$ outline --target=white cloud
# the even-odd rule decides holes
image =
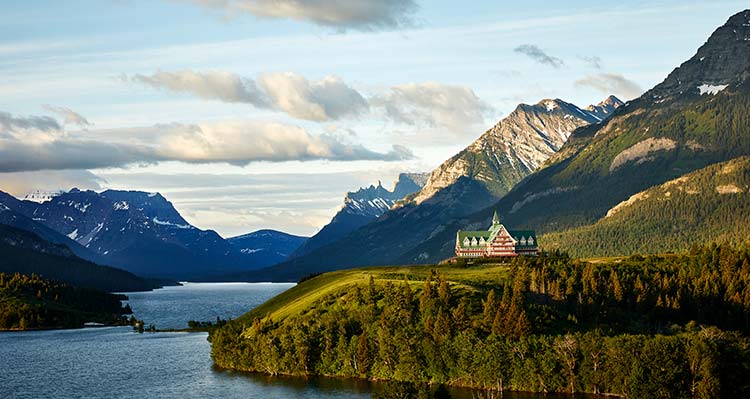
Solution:
[[[58,115],[62,117],[65,124],[70,124],[77,125],[82,127],[91,126],[91,123],[84,117],[80,114],[66,107],[54,106],[45,104],[43,108]]]
[[[389,93],[371,99],[371,105],[380,107],[384,110],[386,117],[395,122],[411,125],[423,125],[444,128],[456,133],[460,132],[464,133],[468,132],[474,134],[471,127],[484,121],[485,116],[493,110],[469,88],[463,86],[449,85],[430,81],[421,83],[410,83],[392,87]]]
[[[261,109],[271,109],[281,111],[296,118],[314,121],[325,121],[360,115],[369,108],[367,102],[359,92],[349,86],[336,76],[328,76],[320,80],[310,81],[303,76],[292,72],[268,73],[260,75],[257,83],[252,79],[228,72],[220,71],[197,72],[189,70],[172,72],[158,72],[151,75],[138,74],[130,76],[121,75],[123,81],[137,82],[168,91],[188,93],[206,99],[212,99],[232,103],[247,103]]]
[[[514,51],[518,53],[524,54],[536,62],[542,64],[550,66],[556,69],[562,68],[565,64],[563,60],[559,58],[549,55],[536,45],[526,44],[514,48]]]
[[[356,116],[367,110],[368,106],[367,102],[359,92],[349,86],[336,76],[329,76],[317,81],[310,81],[296,73],[287,72],[285,73],[270,73],[262,74],[259,78],[259,83],[276,108],[282,110],[292,116],[302,119],[318,121],[334,120],[349,116]]]
[[[412,17],[418,8],[415,0],[178,0],[222,11],[226,17],[233,17],[240,14],[250,14],[260,18],[281,19],[289,19],[317,24],[322,26],[331,27],[340,31],[351,29],[367,31],[399,28],[413,25]]]
[[[613,94],[625,99],[631,99],[639,96],[643,93],[643,89],[639,85],[619,74],[603,73],[602,74],[588,75],[576,81],[575,85],[579,87],[589,87],[605,94]]]
[[[285,124],[249,121],[216,122],[196,124],[170,124],[139,128],[115,129],[78,132],[68,132],[61,129],[50,130],[45,117],[15,118],[8,114],[0,113],[0,123],[7,119],[0,133],[0,172],[105,168],[173,160],[192,163],[210,163],[223,162],[239,165],[260,161],[281,162],[287,161],[332,160],[342,161],[365,160],[395,161],[413,158],[413,153],[404,147],[395,146],[388,152],[377,152],[333,134],[314,135],[299,127]]]

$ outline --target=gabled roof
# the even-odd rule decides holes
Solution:
[[[523,248],[536,248],[538,243],[535,231],[531,230],[515,230],[507,232],[517,241],[516,246]],[[521,238],[528,240],[529,237],[533,238],[533,244],[521,245],[520,242]]]

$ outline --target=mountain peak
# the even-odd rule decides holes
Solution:
[[[716,94],[727,87],[736,85],[750,79],[750,10],[745,10],[729,18],[727,22],[713,32],[704,45],[699,48],[694,56],[671,72],[664,81],[645,94],[643,98],[659,103],[684,95],[695,95]]]
[[[592,104],[585,108],[589,113],[601,121],[608,118],[618,108],[625,104],[620,99],[613,95],[607,96],[607,98],[595,105]]]

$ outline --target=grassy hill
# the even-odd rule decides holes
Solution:
[[[280,321],[288,317],[296,316],[313,306],[317,302],[342,290],[349,290],[353,287],[366,288],[371,277],[381,284],[402,284],[406,281],[414,290],[419,290],[424,282],[436,269],[436,265],[418,265],[414,266],[376,267],[352,269],[326,273],[307,280],[284,292],[250,311],[241,317],[242,320],[250,320],[267,317],[275,321]],[[502,279],[506,279],[510,268],[509,264],[490,264],[480,264],[471,268],[442,267],[438,269],[451,283],[453,288],[467,293],[472,292],[482,292],[495,285]]]
[[[214,363],[223,368],[271,374],[339,376],[404,381],[417,384],[443,384],[506,391],[613,393],[634,398],[750,397],[750,386],[745,377],[750,371],[750,319],[750,251],[715,245],[694,249],[688,254],[598,259],[587,262],[559,255],[536,258],[518,258],[508,263],[490,263],[366,268],[332,272],[313,277],[210,333]]]

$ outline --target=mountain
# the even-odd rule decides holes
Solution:
[[[491,204],[537,168],[559,149],[577,127],[601,123],[598,116],[569,103],[556,99],[541,101],[534,105],[521,104],[510,114],[466,148],[434,170],[422,189],[398,202],[393,208],[375,220],[341,238],[306,254],[265,270],[253,278],[293,280],[306,275],[345,267],[396,263],[422,242],[445,233],[445,223],[470,214]],[[590,107],[600,114],[606,109],[610,113],[622,103],[614,97],[610,97],[599,105]],[[422,262],[421,258],[412,261]]]
[[[377,186],[372,185],[354,192],[347,193],[340,211],[335,215],[330,223],[325,226],[316,234],[308,240],[293,253],[292,257],[299,257],[344,237],[351,232],[373,221],[389,210],[399,200],[421,189],[425,184],[429,174],[425,173],[401,173],[394,184],[393,191],[387,191],[379,181]]]
[[[62,245],[70,249],[76,256],[94,263],[103,263],[104,259],[93,251],[81,245],[67,236],[60,233],[44,225],[37,219],[32,219],[13,209],[20,209],[24,207],[24,203],[10,195],[0,191],[0,225],[6,225],[33,233],[44,240],[54,244]]]
[[[236,250],[245,255],[248,265],[252,265],[252,268],[260,268],[276,264],[286,259],[296,250],[308,240],[308,238],[289,234],[283,232],[272,230],[259,230],[251,233],[226,239],[229,244],[233,246]]]
[[[750,9],[730,17],[726,24],[716,30],[694,56],[670,73],[664,81],[638,98],[618,108],[607,121],[577,129],[560,151],[548,160],[541,169],[528,177],[494,205],[478,213],[446,222],[444,233],[428,239],[397,260],[406,263],[420,262],[424,259],[435,260],[452,254],[453,232],[459,228],[467,229],[487,224],[495,208],[499,211],[505,224],[513,228],[534,228],[539,233],[551,234],[597,223],[615,206],[638,193],[710,165],[750,154]],[[628,253],[629,247],[624,244],[620,247],[605,249],[603,253],[619,252]],[[668,214],[674,210],[667,208],[663,211]],[[678,247],[683,247],[687,242],[680,242]]]
[[[585,110],[596,118],[600,121],[604,121],[604,120],[609,118],[615,110],[624,104],[621,100],[616,97],[612,95],[596,105],[589,105]]]
[[[750,158],[746,156],[715,164],[637,193],[611,208],[594,224],[545,235],[542,239],[546,249],[563,249],[576,256],[610,256],[635,253],[661,253],[671,251],[687,251],[692,244],[704,245],[709,242],[729,243],[736,246],[745,245],[750,235]]]
[[[212,230],[201,230],[186,222],[169,201],[157,193],[109,190],[100,193],[73,189],[41,203],[26,201],[7,201],[6,205],[16,212],[65,236],[95,254],[97,263],[112,265],[143,276],[189,279],[198,278],[202,276],[246,269],[247,259],[230,244]],[[6,194],[1,198],[11,197]]]
[[[405,201],[420,204],[433,196],[439,191],[455,183],[462,175],[477,181],[491,193],[495,199],[503,195],[526,176],[534,171],[566,142],[571,133],[578,127],[600,122],[604,119],[623,103],[613,95],[596,106],[592,105],[585,110],[559,99],[545,99],[534,105],[521,104],[512,112],[465,149],[446,161],[433,172],[422,190]],[[487,204],[491,203],[494,198],[487,198]]]
[[[126,271],[110,267],[102,266],[80,259],[65,245],[55,244],[45,240],[32,232],[6,225],[0,223],[0,272],[11,273],[19,273],[28,275],[36,274],[45,278],[64,282],[78,287],[93,288],[111,292],[140,291],[161,287],[164,282],[144,279]]]

